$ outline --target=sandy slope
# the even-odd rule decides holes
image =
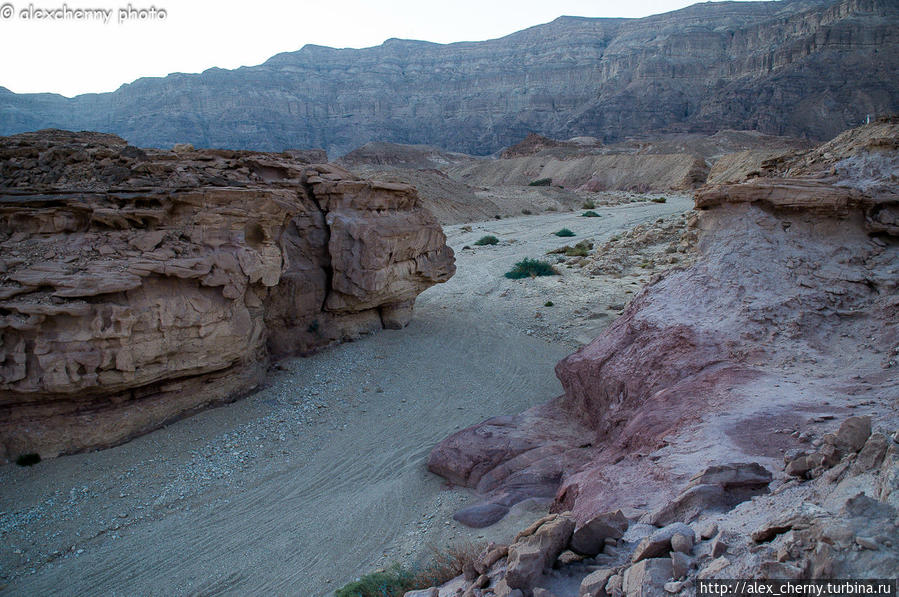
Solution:
[[[452,522],[451,513],[474,498],[466,491],[451,489],[424,468],[429,449],[450,432],[496,414],[518,411],[561,393],[553,365],[610,317],[581,318],[582,310],[610,291],[588,276],[563,269],[563,276],[511,282],[501,276],[514,262],[584,238],[602,240],[636,223],[690,208],[687,198],[673,198],[665,204],[642,203],[602,209],[603,218],[579,218],[579,212],[514,218],[446,229],[458,257],[458,273],[450,282],[421,294],[414,320],[406,330],[384,332],[307,358],[286,361],[272,373],[269,387],[237,403],[200,414],[116,448],[44,462],[30,469],[8,466],[0,469],[0,579],[2,595],[154,595],[275,594],[324,595],[372,568],[425,555],[429,544],[501,538],[520,529],[537,511],[526,505],[492,528],[473,532]],[[499,246],[460,251],[488,232],[504,240]],[[573,239],[559,239],[550,233],[567,226],[580,234]],[[621,280],[617,293],[641,280]],[[540,309],[547,299],[557,305]]]

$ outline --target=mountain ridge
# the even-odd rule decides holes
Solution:
[[[589,135],[610,142],[640,135],[687,132],[713,133],[726,127],[824,140],[870,115],[899,112],[899,8],[887,0],[785,0],[781,2],[702,3],[668,13],[637,19],[614,19],[564,16],[493,40],[445,44],[392,38],[377,46],[359,49],[306,45],[296,51],[277,54],[259,65],[138,79],[112,92],[75,96],[0,93],[0,135],[44,128],[100,130],[117,134],[136,145],[165,147],[184,141],[199,147],[227,147],[274,151],[302,147],[322,147],[335,157],[371,141],[430,145],[484,156],[536,132],[555,138]]]

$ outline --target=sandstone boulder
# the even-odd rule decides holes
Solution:
[[[570,544],[571,549],[578,553],[589,556],[597,555],[604,547],[607,539],[620,539],[628,527],[629,522],[620,510],[600,514],[577,526],[573,532]]]
[[[634,564],[625,571],[624,578],[624,592],[627,597],[660,597],[666,595],[664,585],[672,579],[672,566],[670,558],[652,558],[642,560]]]
[[[658,530],[642,540],[637,546],[632,555],[632,562],[638,562],[643,559],[652,558],[657,558],[668,554],[672,549],[672,538],[679,535],[692,546],[695,541],[694,531],[687,525],[683,523],[676,522]]]

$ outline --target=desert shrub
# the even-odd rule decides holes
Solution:
[[[582,215],[581,217],[602,217],[597,212],[593,211],[585,211]]]
[[[666,203],[666,198],[664,197],[654,197],[650,199],[652,200],[650,201],[657,203]]]
[[[554,206],[550,206],[546,208],[547,213],[548,212],[556,212],[557,210],[558,209]]]
[[[494,216],[494,219],[499,220],[503,217],[502,216],[497,214],[497,215]]]
[[[396,563],[386,570],[375,572],[362,577],[357,581],[352,582],[335,591],[335,597],[400,597],[407,591],[413,588],[414,573]]]
[[[528,209],[522,209],[521,213],[524,215],[532,215],[532,212]]]
[[[474,562],[482,548],[470,543],[465,543],[442,549],[431,546],[428,563],[408,569],[395,562],[390,568],[367,575],[335,591],[335,597],[402,597],[407,591],[441,585],[461,574],[465,564]]]
[[[588,256],[588,247],[579,244],[574,247],[570,247],[565,251],[565,255],[569,257],[584,257]]]
[[[473,563],[477,558],[483,547],[472,543],[463,543],[444,548],[429,547],[430,553],[428,562],[416,571],[414,581],[415,588],[424,588],[441,585],[461,574],[466,563]]]
[[[543,261],[528,258],[516,263],[513,269],[505,273],[505,277],[512,279],[519,279],[531,277],[557,275],[557,273],[550,263]]]
[[[553,301],[547,301],[544,303],[544,307],[550,307],[554,306],[554,305]]]
[[[592,200],[588,200],[583,203],[582,208],[587,210],[591,210],[595,208],[595,204]]]
[[[41,461],[41,457],[36,453],[27,453],[19,456],[16,460],[16,464],[20,466],[31,466],[36,464]]]
[[[472,232],[472,226],[468,225],[466,225],[461,227],[461,231],[466,232]]]
[[[542,179],[537,179],[528,183],[528,186],[549,186],[553,183],[551,178],[540,178]]]
[[[572,237],[577,235],[574,232],[569,229],[565,228],[562,229],[554,233],[556,236],[561,237]]]
[[[499,243],[499,239],[495,236],[491,235],[486,235],[477,240],[474,244],[477,246],[495,245]]]

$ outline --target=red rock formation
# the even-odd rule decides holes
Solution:
[[[271,357],[304,352],[384,327],[403,327],[410,319],[415,298],[425,288],[448,279],[454,273],[453,256],[435,219],[420,206],[414,187],[360,180],[338,167],[298,163],[296,155],[177,148],[177,152],[138,149],[111,135],[46,131],[0,138],[0,459],[34,451],[45,457],[118,443],[191,411],[240,396],[259,384]]]
[[[510,490],[521,500],[529,493],[519,479],[541,479],[539,495],[546,495],[549,469],[556,473],[556,510],[572,510],[580,522],[596,513],[630,505],[644,511],[661,506],[683,487],[691,474],[711,464],[759,462],[779,471],[781,453],[798,442],[782,429],[806,426],[804,411],[865,412],[894,425],[899,375],[899,198],[897,194],[899,123],[887,121],[850,131],[818,149],[770,163],[761,177],[744,183],[703,188],[695,195],[700,214],[699,258],[693,267],[671,271],[645,288],[601,337],[559,363],[555,370],[566,392],[560,399],[505,420],[500,434],[493,419],[459,432],[435,447],[429,459],[429,469],[477,490],[490,502],[507,507]],[[485,487],[482,479],[499,476],[503,480]]]

